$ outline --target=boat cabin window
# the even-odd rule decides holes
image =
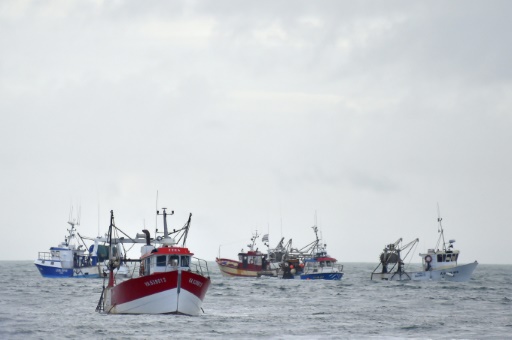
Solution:
[[[168,265],[175,267],[179,266],[179,256],[177,255],[170,255],[169,258]]]
[[[181,266],[184,267],[189,267],[190,263],[190,257],[188,256],[182,256],[181,259]]]
[[[328,267],[332,267],[332,262],[330,261],[325,261],[326,266]]]
[[[262,263],[262,261],[261,256],[250,256],[249,259],[249,263],[256,265],[261,265]]]
[[[458,254],[451,253],[449,254],[438,254],[437,257],[437,262],[456,262],[458,257]]]
[[[165,266],[166,264],[166,256],[164,255],[160,255],[162,256],[157,256],[156,259],[156,266]]]

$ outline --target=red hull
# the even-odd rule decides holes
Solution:
[[[180,314],[195,315],[199,314],[202,302],[210,284],[210,279],[194,273],[190,271],[169,271],[126,280],[110,288],[110,306],[105,309],[114,313],[131,313],[135,314],[146,313],[175,313]],[[161,301],[160,297],[169,297],[169,303]],[[181,310],[182,305],[187,311]],[[150,304],[154,304],[154,309]],[[180,303],[181,299],[185,299]]]
[[[172,272],[157,273],[150,275],[131,279],[124,281],[113,287],[112,294],[112,304],[116,305],[128,302],[167,290],[173,289],[178,287],[178,271],[170,271]],[[203,300],[211,280],[200,275],[186,271],[181,272],[181,280],[180,284],[181,288],[186,290]]]

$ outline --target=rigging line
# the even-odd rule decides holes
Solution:
[[[373,270],[372,275],[379,267],[379,266],[383,265],[382,264],[380,261],[379,263],[375,269]]]
[[[133,243],[130,247],[131,248],[127,248],[129,249],[125,252],[128,252],[137,244]]]
[[[80,234],[77,232],[77,234],[82,242],[85,248],[85,250],[89,250],[87,248],[87,244],[86,246],[85,242]]]
[[[125,258],[127,257],[127,253],[124,243],[121,243],[122,249],[123,249],[123,253]]]
[[[413,248],[415,252],[416,247],[417,249],[418,242],[416,242],[412,248],[411,247],[411,251]],[[409,267],[412,260],[412,256],[411,256],[408,263],[407,262],[407,267]],[[407,256],[409,253],[409,251],[406,256],[407,258]]]
[[[418,239],[414,241],[413,242],[414,242],[410,249],[409,250],[404,257],[405,260],[413,248],[414,247],[416,246],[419,240]],[[412,242],[410,243],[407,245],[405,246],[408,247],[410,246]],[[411,258],[412,260],[412,257]]]
[[[130,240],[134,241],[136,241],[132,238],[127,234],[120,229],[115,226],[113,226],[116,230],[117,231],[121,233],[130,239]]]

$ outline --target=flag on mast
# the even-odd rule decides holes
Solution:
[[[269,240],[269,234],[265,234],[264,236],[263,234],[262,241],[263,242],[268,242]]]

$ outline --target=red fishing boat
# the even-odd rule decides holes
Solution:
[[[108,274],[108,285],[104,290],[96,311],[112,314],[181,314],[195,316],[201,313],[203,300],[210,284],[210,279],[206,261],[195,258],[186,245],[186,241],[192,214],[183,228],[169,233],[167,227],[167,215],[165,207],[162,214],[157,211],[157,215],[163,215],[164,223],[164,236],[151,241],[149,231],[143,230],[146,237],[146,243],[142,248],[141,252],[139,277],[117,283],[112,270]],[[111,221],[109,231],[110,244],[116,243],[117,238],[112,238],[112,233],[119,229],[115,228],[113,212],[111,210]],[[118,265],[119,260],[111,256],[110,266],[113,270]],[[160,244],[156,248],[154,244]],[[175,235],[174,239],[171,235]]]

